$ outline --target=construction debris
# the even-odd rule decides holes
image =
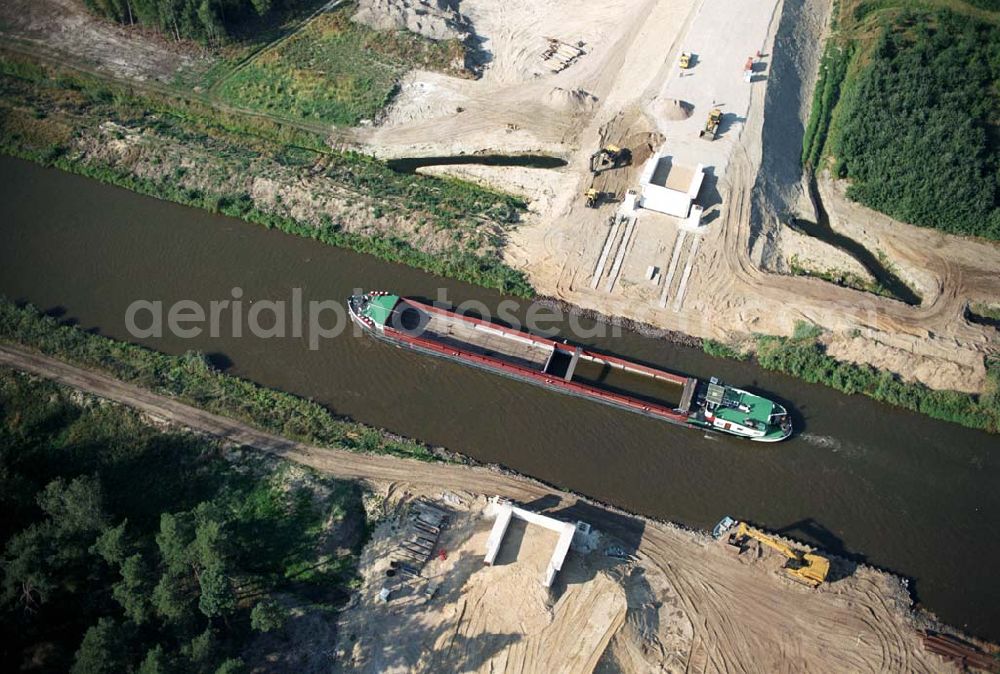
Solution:
[[[577,46],[569,44],[558,39],[549,37],[545,38],[547,41],[547,47],[542,53],[542,59],[548,68],[553,72],[559,72],[570,66],[574,61],[584,54],[581,43]]]
[[[423,568],[435,554],[442,529],[448,524],[449,512],[422,499],[411,504],[409,515],[401,532],[400,539],[393,553],[385,573],[385,581],[378,596],[387,603],[403,581],[403,576],[413,579],[420,579]]]

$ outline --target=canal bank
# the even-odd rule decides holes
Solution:
[[[736,439],[701,434],[396,349],[347,333],[310,351],[307,338],[261,339],[228,335],[134,340],[169,353],[203,350],[230,373],[322,402],[340,414],[517,470],[634,511],[705,528],[727,513],[914,578],[918,600],[944,620],[991,639],[1000,638],[1000,589],[990,573],[1000,545],[989,533],[998,510],[996,438],[764,371],[751,364],[713,359],[699,350],[653,340],[625,331],[619,337],[564,335],[595,348],[702,378],[713,375],[790,403],[802,431],[788,442],[768,449]],[[4,246],[0,255],[0,293],[30,302],[108,336],[129,340],[123,320],[128,306],[137,299],[203,302],[227,299],[238,286],[247,301],[288,298],[293,288],[301,288],[305,299],[341,301],[358,288],[391,288],[434,299],[443,286],[452,301],[478,300],[490,308],[504,299],[498,294],[226,218],[167,203],[20,161],[1,159]],[[581,327],[601,328],[582,319]]]

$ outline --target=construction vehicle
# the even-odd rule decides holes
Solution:
[[[606,170],[615,169],[626,166],[631,163],[631,154],[628,149],[624,149],[614,145],[607,145],[591,155],[590,160],[590,169],[592,173],[596,175]]]
[[[594,188],[592,187],[585,192],[586,207],[591,208],[596,208],[600,199],[601,194]]]
[[[721,124],[722,113],[719,108],[713,108],[710,112],[704,129],[700,132],[699,137],[704,139],[713,140],[716,138],[720,124]]]
[[[679,63],[679,67],[682,69],[689,69],[691,66],[691,54],[687,52],[682,52],[680,56]]]
[[[786,575],[793,580],[813,588],[820,586],[826,579],[829,572],[830,564],[828,559],[819,555],[798,550],[758,530],[748,526],[745,522],[740,522],[736,530],[730,538],[730,543],[740,548],[741,552],[745,549],[748,539],[752,539],[779,552],[787,558],[784,568]]]

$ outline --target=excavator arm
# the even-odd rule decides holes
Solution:
[[[830,567],[829,560],[822,556],[797,550],[788,545],[749,526],[741,521],[734,535],[735,540],[740,541],[751,538],[772,549],[784,555],[787,559],[784,570],[792,579],[815,588],[825,582]]]

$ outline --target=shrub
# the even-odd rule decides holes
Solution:
[[[738,360],[745,360],[749,357],[748,353],[742,352],[727,344],[710,339],[704,339],[702,345],[704,352],[714,357]]]
[[[798,339],[767,336],[757,336],[757,360],[763,368],[779,371],[802,379],[808,382],[828,385],[847,394],[864,394],[876,400],[928,415],[934,418],[961,424],[968,427],[1000,433],[1000,397],[996,393],[1000,379],[1000,363],[988,361],[989,387],[987,393],[977,396],[955,391],[943,391],[931,389],[921,383],[904,381],[892,373],[875,369],[869,366],[837,361],[826,353],[822,345],[807,337]]]

